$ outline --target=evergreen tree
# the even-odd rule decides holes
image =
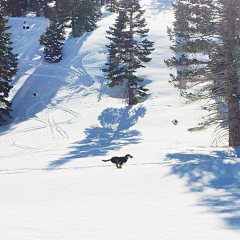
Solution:
[[[28,7],[31,11],[35,11],[38,18],[40,15],[40,13],[48,14],[49,9],[50,10],[48,6],[48,3],[52,3],[56,1],[53,0],[0,0],[0,2],[4,11],[7,15],[14,16],[12,17],[20,16],[24,15],[24,11],[26,11]]]
[[[182,95],[190,101],[197,101],[205,99],[207,103],[201,107],[209,111],[209,114],[199,126],[189,130],[200,130],[215,125],[219,131],[217,131],[216,140],[220,139],[226,135],[225,129],[229,136],[229,146],[235,146],[240,145],[240,136],[239,89],[238,77],[239,63],[239,49],[240,45],[238,40],[240,32],[239,26],[240,6],[240,2],[236,0],[220,0],[216,1],[210,0],[205,0],[185,1],[179,0],[174,5],[176,21],[174,23],[173,28],[168,31],[171,38],[175,40],[175,44],[171,48],[177,56],[165,61],[169,67],[178,67],[178,72],[177,76],[171,75],[171,82],[177,87],[181,87],[184,79],[186,90]]]
[[[84,32],[89,32],[96,28],[96,22],[100,14],[98,3],[98,1],[90,0],[70,0],[72,1],[64,0],[57,0],[53,11],[50,17],[50,26],[47,28],[45,33],[40,36],[40,44],[45,45],[44,52],[46,60],[50,62],[59,62],[62,58],[62,51],[64,43],[65,37],[65,28],[70,26],[68,24],[72,17],[72,22],[73,36],[77,37],[81,36]]]
[[[240,43],[239,39],[240,33],[240,2],[236,0],[219,0],[219,15],[221,18],[219,29],[221,43],[217,52],[213,57],[213,62],[220,62],[221,66],[222,66],[220,70],[214,63],[213,70],[214,75],[218,75],[221,82],[224,82],[223,86],[225,91],[227,110],[227,118],[229,137],[229,146],[240,146],[240,90],[239,86],[240,64]]]
[[[85,32],[89,32],[94,30],[97,26],[97,21],[98,19],[101,15],[101,10],[100,12],[98,1],[90,0],[84,0],[78,1],[80,0],[74,0],[73,2],[72,23],[72,29],[73,37],[79,37],[85,33]]]
[[[118,0],[109,0],[108,2],[107,0],[106,10],[110,12],[115,12],[117,9]]]
[[[24,9],[25,10],[27,6],[27,0],[8,0],[6,1],[2,0],[2,2],[4,9],[10,12],[12,17],[21,16],[21,11]]]
[[[11,107],[11,103],[8,99],[9,93],[12,87],[10,84],[12,80],[12,78],[17,72],[17,55],[12,53],[12,49],[11,45],[12,43],[10,40],[10,33],[6,32],[11,28],[6,25],[8,21],[8,20],[4,18],[2,13],[1,4],[0,7],[0,125],[4,123],[2,122],[6,122],[5,116],[6,117],[10,118],[10,112],[12,111]]]
[[[56,0],[55,7],[53,15],[54,18],[58,18],[59,23],[64,24],[71,19],[72,13],[72,2],[76,0]]]
[[[46,32],[40,36],[40,44],[41,44],[45,46],[44,50],[45,58],[48,62],[56,63],[62,60],[62,51],[65,39],[65,35],[64,26],[63,24],[59,22],[58,18],[54,17],[50,20],[50,24],[48,28],[47,26]]]
[[[146,96],[146,91],[149,90],[137,84],[140,82],[144,82],[143,78],[139,77],[135,74],[137,69],[145,67],[141,62],[148,62],[152,59],[148,57],[154,49],[153,46],[153,42],[147,40],[147,34],[149,30],[146,27],[146,21],[143,17],[144,12],[141,8],[138,0],[121,0],[119,3],[118,11],[118,16],[114,25],[107,32],[108,36],[107,37],[110,41],[110,45],[107,45],[108,51],[108,63],[106,63],[107,68],[103,69],[103,72],[106,72],[106,79],[109,80],[109,87],[112,87],[125,84],[126,95],[129,105],[136,104],[140,98]]]
[[[31,4],[33,8],[36,12],[37,17],[38,17],[40,16],[40,12],[45,10],[47,6],[47,3],[50,1],[46,0],[31,0]]]
[[[84,13],[86,9],[85,10],[84,2],[77,0],[73,0],[73,4],[72,19],[72,36],[75,37],[80,37],[85,32],[84,25]]]

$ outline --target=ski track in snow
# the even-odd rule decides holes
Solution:
[[[196,123],[201,115],[195,106],[186,106],[182,108],[182,101],[177,90],[172,88],[167,81],[169,72],[163,61],[171,56],[166,28],[172,22],[172,13],[161,11],[170,7],[170,0],[141,0],[147,9],[146,16],[150,30],[149,39],[154,40],[156,49],[152,55],[153,59],[143,71],[152,96],[143,103],[133,107],[126,107],[122,99],[111,97],[120,90],[106,89],[101,71],[106,55],[106,46],[105,32],[115,17],[105,12],[102,26],[78,39],[68,38],[64,47],[64,60],[56,64],[48,64],[43,61],[43,50],[37,41],[49,22],[43,18],[12,18],[14,34],[12,36],[15,51],[19,53],[19,71],[13,83],[16,87],[11,96],[21,104],[13,106],[20,110],[15,112],[13,123],[0,134],[0,157],[1,161],[0,176],[1,197],[0,206],[1,213],[0,224],[1,240],[43,240],[67,240],[98,240],[174,240],[221,240],[238,239],[240,226],[239,221],[239,160],[232,149],[210,147],[207,135],[209,132],[193,134],[185,130]],[[115,155],[121,155],[131,153],[135,157],[120,170],[110,163],[104,163],[100,160]],[[22,32],[21,24],[25,19],[32,26],[28,31]],[[180,121],[177,127],[171,123],[173,119]],[[35,90],[38,96],[31,96]]]
[[[23,33],[21,29],[18,36],[16,29],[13,35],[14,44],[14,50],[19,53],[19,66],[18,76],[29,76],[34,79],[38,77],[41,78],[59,79],[62,84],[60,88],[58,86],[41,95],[37,101],[27,108],[25,113],[26,119],[30,119],[34,122],[34,126],[28,127],[23,124],[19,125],[16,130],[13,130],[5,143],[11,148],[17,149],[11,153],[3,153],[1,157],[3,158],[24,156],[29,154],[38,153],[43,153],[47,151],[56,151],[64,146],[64,143],[69,140],[68,132],[64,130],[64,125],[79,121],[81,117],[81,113],[68,108],[65,103],[72,99],[83,98],[100,90],[99,83],[85,70],[84,66],[90,66],[98,60],[93,57],[97,54],[101,54],[105,53],[106,49],[98,46],[94,49],[82,50],[82,47],[92,33],[88,33],[79,39],[75,39],[71,38],[67,40],[64,49],[68,49],[71,46],[76,48],[71,50],[70,55],[66,54],[66,59],[56,64],[48,64],[42,60],[43,55],[41,46],[35,41],[40,37],[39,28],[43,33],[47,25],[46,20],[42,22],[38,19],[32,18],[32,27],[27,31]],[[19,136],[34,131],[42,130],[46,132],[44,143],[33,147],[31,143],[27,144],[23,142]],[[56,120],[56,113],[60,111],[67,116],[63,121]],[[29,69],[26,71],[21,68],[24,64],[33,67],[33,72]],[[35,37],[30,38],[29,44],[23,44],[28,40],[32,33]],[[68,46],[68,41],[75,41],[75,45]],[[152,6],[156,9],[155,5],[146,1],[148,6]],[[41,112],[37,110],[42,109],[43,105],[47,107]],[[155,103],[151,103],[151,106],[155,107]],[[38,31],[33,32],[37,26]],[[41,57],[36,59],[36,51],[37,55]],[[89,107],[91,107],[91,102],[89,102]]]
[[[102,50],[91,50],[87,51],[82,54],[75,55],[75,53],[80,49],[73,50],[72,52],[75,56],[71,58],[69,62],[63,61],[64,66],[59,63],[57,65],[44,63],[43,60],[37,61],[33,60],[33,49],[37,49],[31,44],[24,46],[20,39],[24,36],[26,41],[27,37],[23,34],[20,34],[18,38],[15,35],[14,42],[15,42],[14,49],[17,53],[23,48],[25,48],[24,55],[20,54],[19,61],[20,65],[25,64],[36,67],[35,71],[31,72],[25,72],[19,69],[18,74],[19,76],[28,75],[32,77],[55,78],[62,79],[67,85],[61,87],[57,92],[57,95],[53,99],[51,95],[57,90],[54,89],[42,95],[39,101],[36,102],[26,109],[26,117],[39,124],[33,127],[24,127],[19,129],[19,125],[16,131],[12,131],[5,143],[11,148],[18,148],[14,153],[2,154],[1,158],[17,157],[35,153],[42,153],[48,151],[55,151],[59,149],[63,146],[65,141],[69,140],[68,134],[64,129],[63,125],[79,121],[81,114],[64,106],[63,102],[67,102],[71,99],[79,97],[79,93],[81,93],[85,96],[91,94],[95,87],[93,86],[85,86],[80,82],[88,81],[86,72],[82,64],[83,60],[90,55],[90,56]],[[47,133],[46,140],[43,144],[34,147],[26,145],[19,140],[17,140],[18,136],[30,132],[40,130],[46,129]],[[68,118],[64,121],[56,121],[55,116],[55,111],[62,111]],[[48,101],[47,107],[42,114],[36,114],[38,107],[45,106]],[[68,73],[67,77],[62,76],[60,72]],[[25,49],[28,45],[29,49]],[[44,31],[45,27],[41,30]]]

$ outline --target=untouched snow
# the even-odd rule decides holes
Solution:
[[[160,240],[221,240],[238,239],[240,235],[240,171],[240,162],[234,149],[222,146],[212,147],[212,130],[190,134],[187,129],[196,125],[204,114],[197,104],[185,105],[177,90],[168,83],[169,71],[162,60],[172,57],[166,29],[171,23],[173,19],[169,1],[143,0],[142,2],[147,10],[145,14],[150,31],[148,39],[155,41],[155,50],[152,55],[152,60],[145,69],[139,71],[144,77],[152,95],[146,101],[130,108],[121,97],[121,88],[109,89],[101,71],[107,58],[105,31],[114,23],[115,16],[105,12],[96,30],[79,38],[68,38],[64,47],[64,60],[56,64],[47,64],[43,59],[43,50],[38,41],[39,37],[48,25],[48,20],[43,18],[11,18],[10,21],[14,51],[19,54],[19,71],[13,82],[14,87],[11,94],[14,109],[11,124],[0,127],[0,193],[0,230],[1,240],[56,240],[77,239],[92,240]],[[116,155],[121,156],[130,153],[135,157],[119,170],[114,165],[100,161]],[[25,31],[21,28],[25,19],[31,28]],[[172,123],[173,119],[179,120],[177,126]]]

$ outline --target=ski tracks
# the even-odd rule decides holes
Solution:
[[[90,54],[94,52],[86,52],[84,56],[80,56],[75,62],[71,61],[68,68],[64,66],[58,66],[59,73],[60,72],[66,71],[67,75],[64,82],[68,84],[61,87],[57,92],[56,96],[53,94],[57,91],[54,89],[40,96],[38,101],[31,105],[26,111],[27,123],[19,123],[14,130],[12,130],[9,138],[4,143],[11,149],[11,153],[2,153],[1,158],[19,157],[37,153],[43,154],[52,151],[52,152],[57,151],[63,148],[69,139],[68,133],[64,128],[67,124],[71,124],[79,121],[81,115],[80,113],[69,108],[69,104],[65,104],[70,101],[79,98],[83,98],[93,93],[96,87],[93,83],[89,85],[85,84],[89,80],[89,76],[82,66],[82,59]],[[45,70],[41,74],[40,67],[44,69],[48,66],[44,65],[38,67],[38,75],[46,76]],[[53,65],[48,67],[55,73]],[[53,75],[54,78],[58,78],[61,76]],[[36,71],[31,74],[36,76]],[[34,139],[30,139],[34,135]],[[80,66],[77,66],[77,61]],[[37,134],[33,134],[34,131]]]
[[[7,145],[9,145],[11,149],[16,149],[11,153],[5,154],[1,156],[1,158],[16,157],[27,155],[34,153],[43,153],[51,151],[57,151],[63,147],[65,142],[69,140],[69,137],[67,133],[64,129],[64,125],[71,123],[79,120],[80,114],[76,112],[63,107],[58,107],[49,105],[43,112],[31,118],[32,119],[28,120],[35,123],[29,123],[30,127],[28,127],[23,123],[23,127],[17,130],[13,130],[11,136],[7,140]],[[62,111],[61,115],[65,115],[64,120],[60,121],[56,121],[56,115],[59,115],[59,111]],[[31,115],[31,109],[29,109],[28,114]],[[34,138],[32,139],[33,134]],[[58,114],[55,113],[58,112]],[[32,133],[35,132],[35,134]]]
[[[33,65],[37,67],[35,71],[30,74],[34,77],[45,77],[57,80],[61,79],[62,85],[60,89],[53,89],[39,96],[39,100],[26,109],[25,115],[28,121],[17,123],[6,141],[4,139],[5,149],[12,149],[9,151],[3,149],[0,153],[2,158],[8,158],[26,156],[30,154],[40,153],[41,154],[57,151],[63,148],[69,140],[69,136],[65,126],[79,121],[81,113],[70,109],[71,101],[78,98],[82,99],[94,93],[99,88],[99,84],[95,82],[96,80],[91,77],[82,65],[92,63],[92,56],[99,53],[102,54],[103,50],[102,48],[100,49],[92,49],[79,54],[72,58],[67,62],[56,65],[48,65],[43,62],[33,61],[32,56],[26,57],[22,60],[22,64],[27,60],[26,64]]]
[[[26,111],[27,123],[24,122],[17,125],[15,130],[12,130],[10,136],[6,141],[6,143],[11,150],[11,153],[1,154],[1,158],[17,157],[22,156],[28,155],[34,153],[43,153],[51,151],[56,151],[64,147],[65,142],[69,140],[68,133],[64,130],[64,126],[75,122],[79,121],[81,114],[78,112],[70,109],[64,106],[64,103],[69,101],[69,99],[73,97],[74,93],[79,91],[79,87],[74,86],[73,87],[74,83],[70,83],[66,86],[62,87],[62,88],[57,95],[53,97],[55,90],[50,91],[46,93],[41,96],[39,101],[30,106]],[[37,109],[42,109],[43,105],[45,110],[41,111]],[[34,139],[31,138],[34,134]]]

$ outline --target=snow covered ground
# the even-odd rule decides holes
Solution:
[[[234,149],[222,146],[212,147],[212,130],[190,134],[187,129],[196,125],[204,114],[197,104],[185,105],[177,90],[168,83],[169,71],[163,61],[171,56],[170,45],[165,28],[171,24],[174,14],[168,9],[169,1],[141,0],[147,10],[145,14],[150,31],[148,39],[155,41],[155,50],[152,55],[152,61],[140,73],[144,76],[151,95],[146,101],[130,108],[121,97],[121,88],[108,89],[101,70],[106,61],[106,31],[110,25],[114,23],[115,16],[105,12],[103,17],[99,22],[99,26],[94,32],[85,34],[82,38],[68,38],[64,47],[64,60],[56,64],[49,64],[43,61],[43,50],[38,41],[40,34],[44,32],[48,22],[46,18],[10,18],[14,51],[19,54],[19,71],[13,82],[14,87],[11,93],[14,111],[11,124],[0,127],[0,232],[1,240],[57,240],[80,240],[146,240],[227,240],[240,238],[240,161]],[[116,155],[121,156],[130,153],[135,157],[119,170],[113,165],[100,161]],[[25,19],[30,26],[29,31],[21,28]],[[173,119],[180,121],[177,125],[172,124]]]

